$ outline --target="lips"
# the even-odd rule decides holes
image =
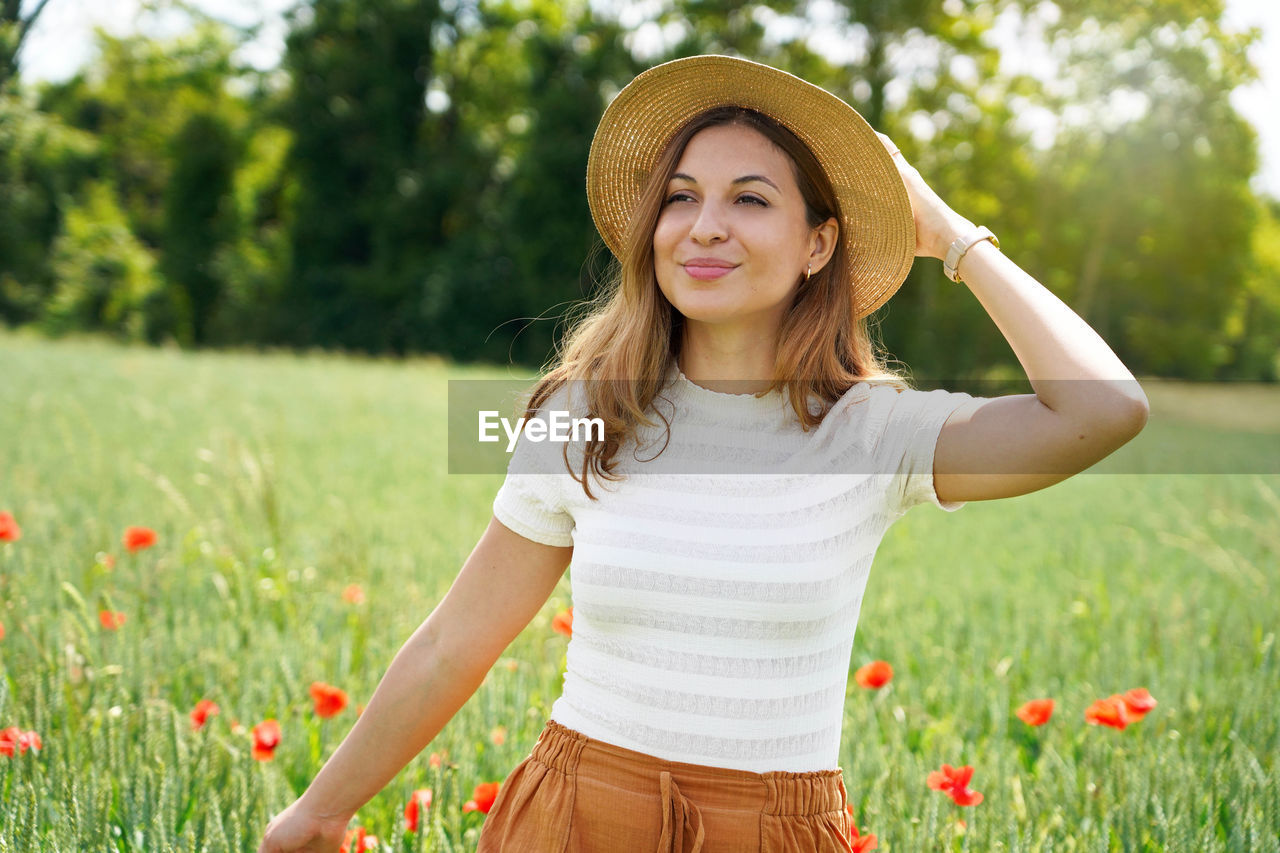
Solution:
[[[727,261],[715,258],[693,258],[681,263],[688,274],[695,279],[706,280],[714,279],[722,276],[733,270],[737,265]]]

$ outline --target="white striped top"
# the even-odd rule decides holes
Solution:
[[[716,392],[697,386],[674,368],[657,407],[671,419],[670,443],[655,457],[667,438],[662,423],[644,429],[615,456],[625,481],[591,480],[594,502],[570,476],[561,455],[564,445],[520,439],[493,505],[494,516],[509,529],[538,543],[574,547],[570,570],[574,616],[562,694],[553,705],[551,719],[591,737],[669,760],[753,771],[807,771],[836,768],[853,639],[870,566],[887,527],[912,506],[927,501],[951,512],[963,504],[939,502],[933,488],[933,456],[939,429],[955,410],[980,406],[986,399],[942,390],[926,392],[859,383],[838,400],[816,431],[803,432],[786,396],[777,391],[760,398]],[[564,387],[539,411],[573,410]]]

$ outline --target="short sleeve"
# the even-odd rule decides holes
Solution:
[[[568,547],[574,544],[572,533],[575,523],[565,501],[566,489],[564,480],[572,479],[562,455],[564,444],[546,441],[532,441],[522,432],[512,453],[505,479],[493,501],[493,514],[504,525],[521,536],[539,543],[559,547]],[[538,419],[544,419],[545,407],[538,414]]]
[[[938,436],[944,424],[956,412],[974,410],[990,398],[974,397],[966,393],[938,389],[930,391],[906,390],[898,393],[893,401],[893,409],[887,418],[883,446],[888,454],[884,469],[896,474],[890,493],[890,503],[896,503],[895,516],[918,504],[929,503],[949,512],[959,509],[965,501],[940,501],[934,488],[933,465]]]

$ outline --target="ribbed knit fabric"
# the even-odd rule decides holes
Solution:
[[[986,400],[943,390],[924,392],[860,383],[839,399],[817,429],[804,433],[784,394],[732,395],[701,388],[673,368],[659,405],[671,421],[669,444],[660,421],[619,452],[621,483],[591,479],[592,501],[564,467],[562,444],[519,440],[492,511],[512,531],[543,544],[574,547],[570,571],[574,616],[562,696],[554,703],[550,718],[587,736],[669,760],[752,771],[804,772],[837,768],[845,696],[859,611],[873,556],[888,526],[914,505],[928,501],[951,512],[963,504],[939,502],[933,488],[932,464],[938,433],[952,412]],[[576,411],[563,387],[542,409]]]

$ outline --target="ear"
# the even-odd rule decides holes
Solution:
[[[839,227],[836,219],[832,217],[811,231],[809,241],[809,262],[812,266],[812,272],[816,273],[825,267],[834,253],[839,233]]]

